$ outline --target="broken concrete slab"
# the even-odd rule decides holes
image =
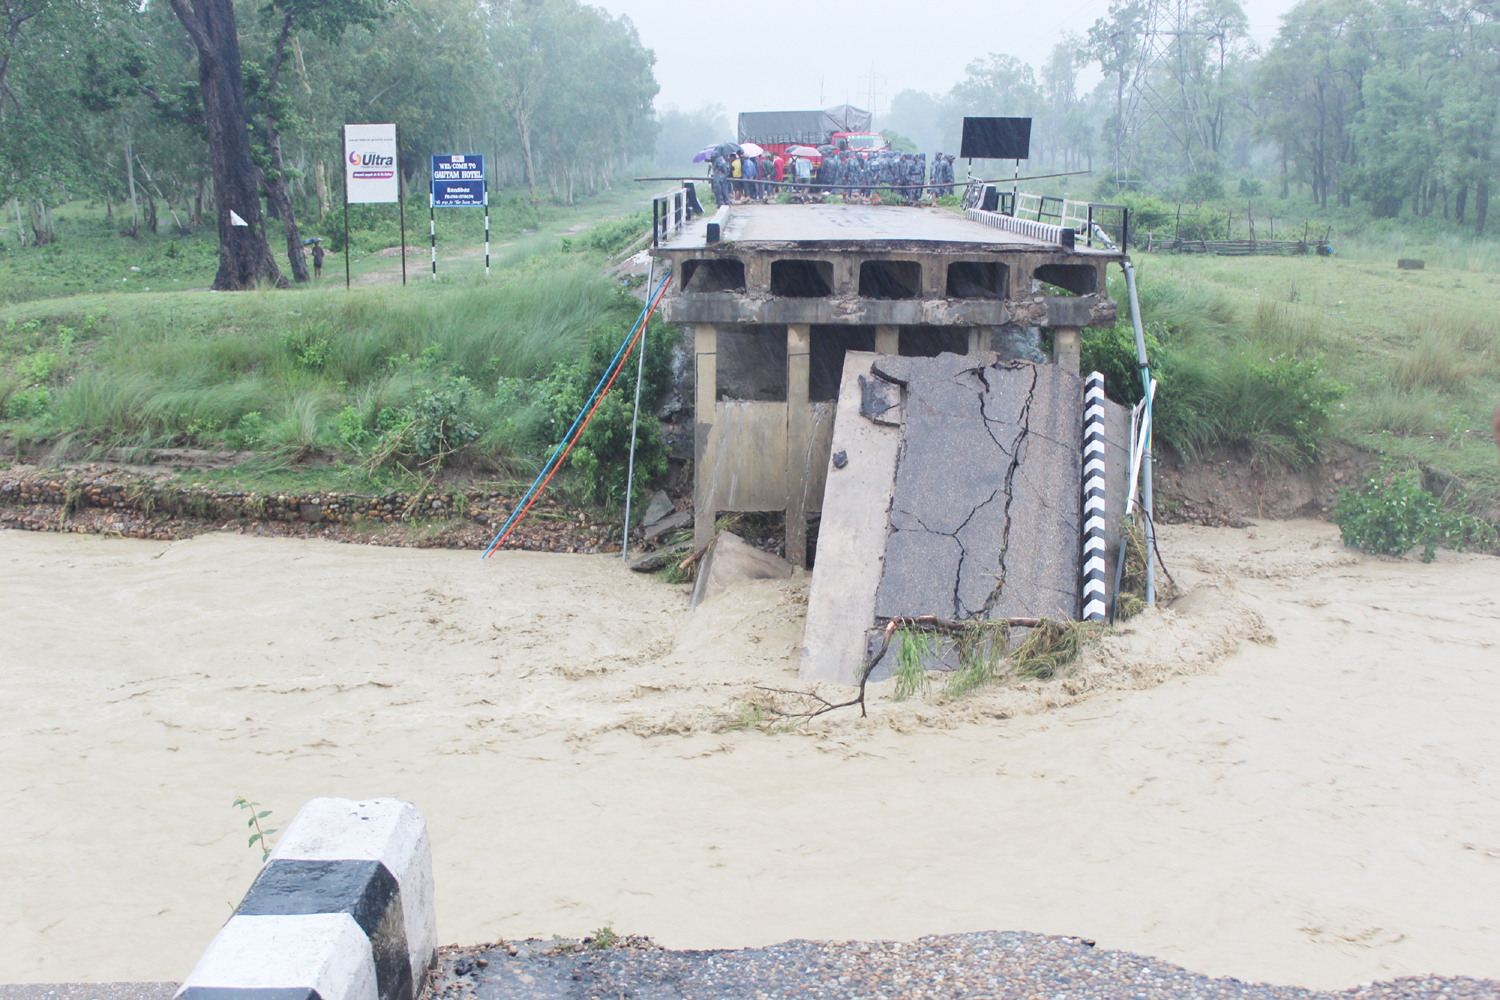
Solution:
[[[650,541],[660,538],[678,529],[691,526],[694,520],[693,512],[685,511],[668,515],[660,520],[643,527],[641,532],[644,539]]]
[[[628,561],[626,565],[632,571],[644,573],[656,572],[665,568],[670,563],[680,562],[684,556],[691,548],[690,543],[684,543],[642,554]]]
[[[1065,600],[1077,578],[1081,380],[1057,368],[979,356],[940,355],[938,359],[882,358],[875,366],[876,374],[904,382],[906,419],[899,463],[892,490],[892,512],[884,572],[876,600],[876,618],[931,614],[954,619],[1076,614],[1076,603]]]
[[[665,518],[675,511],[671,500],[665,490],[658,490],[653,495],[647,505],[641,522],[642,526],[649,526]]]
[[[876,380],[870,371],[877,354],[846,351],[832,437],[832,452],[844,454],[846,461],[829,469],[819,532],[815,567],[811,584],[799,676],[804,679],[855,684],[865,661],[864,629],[874,620],[875,598],[885,557],[891,491],[901,439],[900,426],[861,417],[864,384]]]
[[[761,579],[786,579],[792,576],[793,569],[790,563],[773,554],[757,548],[730,532],[720,530],[704,557],[693,590],[690,607],[694,608],[718,595],[735,583],[746,580]]]
[[[926,615],[975,620],[1013,617],[1076,618],[1079,588],[1082,379],[1057,367],[1005,359],[991,353],[923,358],[848,355],[834,429],[834,451],[848,449],[849,467],[829,474],[817,563],[811,588],[801,678],[856,684],[868,654],[871,631],[888,618]],[[873,390],[863,370],[902,391],[898,407]],[[884,461],[863,463],[868,475],[855,477],[857,445],[877,453]],[[888,420],[886,414],[899,414],[899,426]]]

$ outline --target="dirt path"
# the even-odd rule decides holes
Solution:
[[[0,531],[0,604],[7,608],[0,685],[0,982],[180,978],[248,885],[259,863],[229,802],[240,793],[270,806],[280,826],[312,795],[400,795],[418,803],[432,827],[443,941],[585,933],[606,923],[678,947],[760,945],[791,938],[893,938],[988,929],[1074,934],[1213,974],[1326,988],[1419,972],[1500,977],[1500,810],[1497,636],[1500,559],[1443,554],[1435,564],[1364,559],[1341,548],[1327,525],[1297,521],[1244,530],[1177,527],[1164,532],[1164,551],[1188,594],[1173,612],[1138,619],[1064,680],[989,691],[950,705],[892,701],[882,685],[867,722],[846,712],[798,735],[725,728],[749,682],[794,683],[806,581],[749,583],[689,616],[684,594],[600,557],[382,549],[215,533],[177,544]]]

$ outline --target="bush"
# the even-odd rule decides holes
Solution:
[[[1333,516],[1345,544],[1367,552],[1402,556],[1416,546],[1422,546],[1422,561],[1431,562],[1439,544],[1462,551],[1469,545],[1494,546],[1497,542],[1495,529],[1471,515],[1446,509],[1438,498],[1423,490],[1416,470],[1393,472],[1387,463],[1359,490],[1342,489]]]
[[[1208,171],[1201,171],[1190,176],[1184,184],[1184,196],[1199,205],[1206,200],[1220,200],[1224,198],[1224,188],[1222,179],[1218,174]]]
[[[589,501],[601,504],[623,502],[631,438],[630,430],[634,409],[635,366],[633,353],[608,395],[603,400],[568,458],[569,465],[579,478]],[[543,424],[553,444],[563,439],[607,369],[628,328],[601,329],[591,336],[588,353],[576,363],[558,365],[537,389],[537,398],[550,418]],[[646,334],[647,353],[641,395],[642,416],[636,433],[636,501],[646,482],[666,473],[667,452],[654,411],[671,386],[671,357],[679,334],[653,321]]]
[[[650,231],[650,216],[644,212],[638,212],[633,215],[597,225],[577,237],[561,239],[560,244],[563,251],[592,251],[607,254],[614,254],[624,249]]]
[[[411,422],[410,438],[413,450],[420,458],[443,457],[456,451],[478,438],[479,432],[474,422],[470,399],[471,392],[468,380],[462,377],[452,378],[445,377],[436,389],[423,389],[409,411]]]

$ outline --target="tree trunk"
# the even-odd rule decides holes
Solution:
[[[1481,180],[1476,185],[1475,208],[1475,235],[1482,235],[1485,227],[1489,197],[1489,186],[1487,180]]]
[[[201,175],[196,180],[195,192],[192,211],[189,222],[190,226],[202,226],[202,220],[205,180]]]
[[[331,197],[327,177],[326,167],[323,161],[319,161],[315,168],[315,187],[320,221],[331,211]]]
[[[32,199],[28,206],[29,221],[33,232],[33,245],[42,246],[50,242],[47,224],[45,206],[41,199]]]
[[[1455,221],[1460,224],[1464,223],[1468,193],[1468,185],[1464,184],[1460,186],[1455,199]]]
[[[132,225],[129,234],[132,238],[137,238],[139,234],[139,218],[138,197],[135,183],[133,166],[134,158],[128,123],[122,123],[124,131],[125,155],[127,170],[127,179],[132,211]]]
[[[536,185],[530,137],[530,127],[529,114],[524,107],[520,107],[516,116],[522,149],[526,181],[532,200],[536,198]]]
[[[264,281],[286,286],[269,248],[259,199],[260,173],[250,154],[240,52],[232,0],[171,0],[172,8],[190,36],[198,55],[200,90],[212,168],[220,248],[220,261],[212,290],[247,290]],[[232,224],[231,212],[238,216],[245,225]]]

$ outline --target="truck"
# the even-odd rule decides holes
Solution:
[[[752,142],[773,153],[781,153],[791,146],[803,145],[815,148],[829,145],[866,154],[871,151],[888,148],[888,142],[878,133],[869,131],[872,120],[871,112],[846,105],[823,110],[755,112],[740,113],[738,120],[738,139],[739,143]]]

